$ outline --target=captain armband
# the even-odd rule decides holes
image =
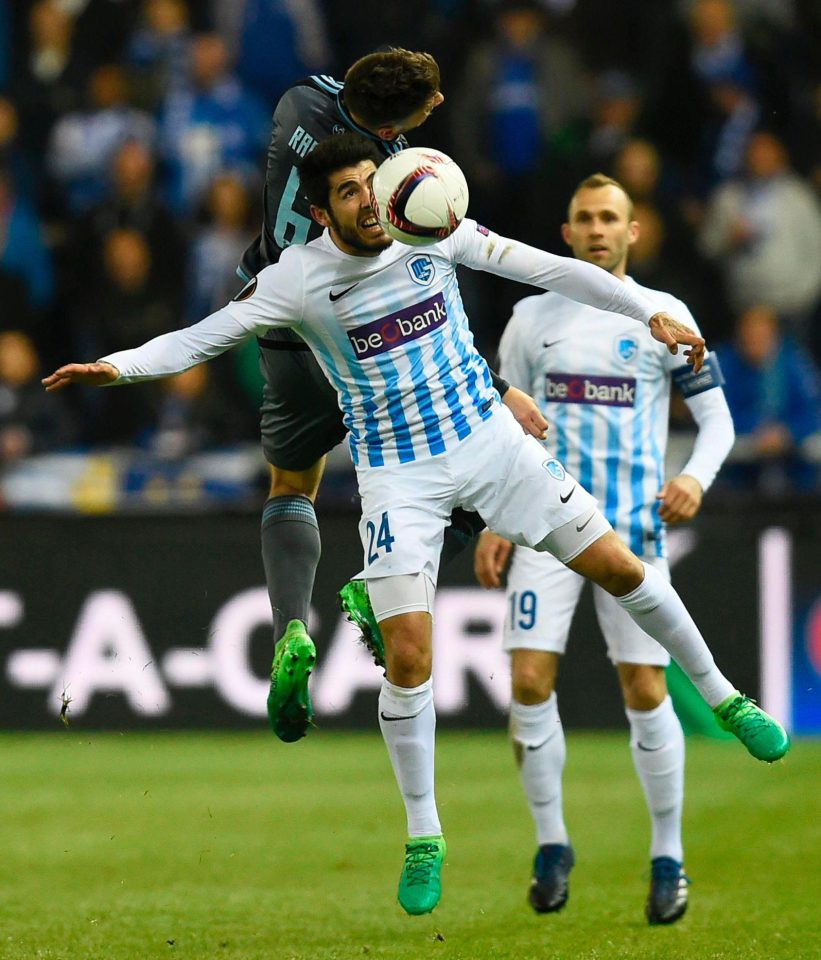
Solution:
[[[716,353],[711,353],[704,363],[700,370],[696,373],[691,365],[686,365],[676,368],[672,373],[672,379],[685,399],[698,395],[714,388],[724,386],[724,379]]]

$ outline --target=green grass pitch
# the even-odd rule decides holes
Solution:
[[[284,745],[265,734],[87,734],[76,726],[50,735],[0,734],[0,957],[4,960],[293,960],[742,960],[795,960],[821,957],[821,742],[798,741],[786,761],[770,767],[752,760],[737,743],[689,741],[685,819],[686,866],[693,879],[689,914],[673,927],[648,928],[643,917],[647,870],[648,823],[624,735],[569,735],[564,804],[577,855],[568,906],[561,914],[538,917],[524,903],[533,845],[531,826],[507,743],[502,733],[440,734],[437,757],[439,802],[449,844],[442,904],[431,917],[407,918],[394,901],[404,839],[404,817],[382,742],[376,735],[314,732],[299,744]]]

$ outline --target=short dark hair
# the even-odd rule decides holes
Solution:
[[[329,209],[329,176],[339,170],[348,167],[355,166],[366,160],[372,160],[378,167],[384,157],[374,143],[359,134],[347,133],[333,136],[317,145],[299,164],[298,170],[302,192],[311,204],[325,210]]]
[[[438,64],[430,53],[410,51],[402,48],[389,48],[365,56],[355,62],[345,74],[343,96],[346,107],[366,125],[373,128],[403,120],[427,105],[440,90],[440,73]]]
[[[608,186],[612,186],[618,189],[625,195],[628,205],[628,220],[634,220],[634,206],[632,198],[623,185],[615,179],[602,173],[598,172],[589,176],[580,182],[572,194],[570,202],[568,206],[568,218],[570,213],[570,208],[574,199],[579,192],[584,189],[600,189]]]

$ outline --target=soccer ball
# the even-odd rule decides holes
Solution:
[[[449,156],[430,148],[407,148],[384,161],[374,174],[372,190],[375,210],[384,231],[395,240],[414,246],[429,245],[446,238],[457,228],[467,211],[468,199],[468,187],[461,169]]]

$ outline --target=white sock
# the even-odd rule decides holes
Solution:
[[[625,596],[615,598],[641,628],[665,648],[689,677],[710,707],[714,707],[737,691],[717,667],[711,653],[698,629],[675,590],[659,571],[644,563],[645,578],[635,590]]]
[[[406,809],[409,837],[436,836],[442,832],[435,801],[434,772],[435,714],[431,679],[417,687],[408,689],[396,686],[384,679],[378,701],[380,726]]]
[[[651,858],[666,856],[683,862],[681,827],[683,801],[684,747],[684,735],[669,694],[659,706],[647,712],[626,708],[631,734],[630,743],[635,766],[644,791],[652,822]]]
[[[565,844],[569,842],[562,809],[562,777],[566,754],[565,739],[557,704],[555,691],[545,702],[533,705],[524,705],[512,700],[510,711],[510,732],[528,804],[535,823],[538,844]]]

